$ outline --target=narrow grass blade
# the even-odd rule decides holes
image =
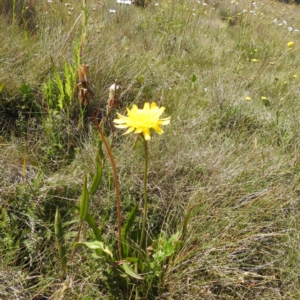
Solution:
[[[187,226],[190,219],[190,216],[192,211],[195,207],[200,205],[200,203],[198,204],[196,204],[189,208],[189,209],[186,215],[184,220],[182,232],[181,236],[181,240],[184,240],[187,230]]]
[[[80,206],[80,218],[83,220],[85,220],[88,212],[89,204],[89,195],[87,187],[87,176],[85,175],[83,188],[82,193],[81,201]]]
[[[67,262],[66,252],[66,248],[64,245],[64,232],[62,226],[61,217],[58,206],[56,207],[55,222],[55,233],[58,249],[59,254],[63,270],[64,269],[65,269]]]

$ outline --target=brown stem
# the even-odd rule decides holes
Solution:
[[[118,245],[119,259],[122,260],[121,236],[121,207],[120,202],[119,187],[118,183],[117,172],[115,163],[112,152],[108,143],[99,124],[95,115],[89,104],[89,102],[87,99],[87,104],[90,112],[93,118],[94,123],[97,128],[101,138],[105,146],[112,166],[114,179],[116,196],[117,211],[118,223]]]

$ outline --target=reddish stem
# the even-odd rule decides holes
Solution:
[[[98,122],[97,119],[88,102],[88,106],[94,122],[98,130],[102,140],[106,148],[108,155],[109,159],[110,159],[113,171],[113,175],[114,179],[116,196],[117,211],[118,223],[118,245],[119,259],[122,260],[121,236],[121,207],[120,202],[119,187],[118,183],[117,172],[115,162],[113,157],[112,152],[108,143]]]

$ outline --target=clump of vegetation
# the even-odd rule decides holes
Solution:
[[[0,275],[0,299],[195,299],[299,299],[298,273],[300,236],[298,232],[299,206],[299,81],[300,75],[298,51],[300,43],[299,9],[297,5],[278,2],[220,1],[135,1],[135,5],[118,4],[115,0],[101,1],[15,1],[1,1],[0,8],[1,67],[0,72],[0,253],[2,260]],[[137,134],[123,136],[120,127]],[[152,128],[161,134],[160,125],[165,125],[163,135],[152,134]]]

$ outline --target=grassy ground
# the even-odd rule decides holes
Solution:
[[[265,0],[254,3],[245,0],[235,1],[160,1],[143,9],[135,6],[118,5],[113,1],[99,1],[87,1],[88,15],[82,62],[90,66],[90,86],[94,94],[91,104],[95,110],[106,105],[109,87],[117,77],[123,88],[120,111],[124,113],[127,106],[153,101],[166,108],[166,115],[171,115],[171,125],[164,128],[165,133],[151,140],[148,190],[150,203],[148,219],[150,236],[161,229],[171,235],[182,228],[186,212],[194,206],[183,247],[165,266],[164,274],[156,295],[146,297],[155,299],[300,299],[299,271],[300,253],[299,217],[300,123],[299,87],[300,73],[299,59],[300,31],[299,7]],[[70,129],[64,123],[64,116],[54,122],[63,128],[58,152],[46,132],[42,117],[46,113],[43,85],[56,67],[58,74],[64,74],[64,63],[74,64],[74,50],[82,35],[81,5],[74,1],[68,5],[54,1],[35,3],[30,28],[11,23],[11,15],[0,19],[0,85],[2,89],[0,96],[1,135],[0,140],[0,255],[2,259],[0,270],[0,299],[111,299],[104,284],[103,265],[100,260],[93,260],[84,249],[77,252],[64,281],[60,281],[61,270],[54,235],[54,217],[56,204],[60,206],[66,230],[66,239],[69,251],[77,233],[77,214],[73,207],[79,200],[85,172],[93,175],[94,157],[97,146],[97,132],[87,119],[83,130],[78,124],[77,115],[69,117]],[[143,160],[141,148],[134,148],[134,136],[121,137],[116,131],[113,150],[119,174],[123,216],[142,198]],[[105,240],[112,244],[116,235],[116,212],[113,186],[110,171],[105,169],[102,186],[90,208],[99,224],[107,216],[103,232]],[[88,228],[83,228],[82,240],[92,238]],[[288,48],[287,43],[293,41],[295,46]]]

